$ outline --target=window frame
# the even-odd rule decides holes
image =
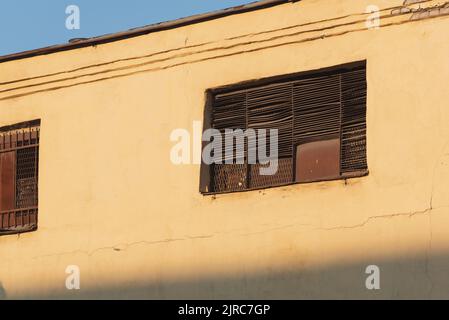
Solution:
[[[39,203],[38,199],[39,181],[39,157],[40,135],[40,119],[18,123],[13,125],[5,126],[0,128],[0,154],[13,153],[14,168],[12,173],[13,179],[13,184],[12,188],[14,196],[13,203],[13,208],[0,210],[0,236],[19,234],[38,230],[38,209]],[[35,157],[31,159],[33,173],[29,168],[30,158],[27,152],[33,150],[29,153]],[[22,187],[17,183],[19,182],[23,183]],[[6,134],[9,138],[5,139]],[[19,165],[20,158],[22,161]]]
[[[250,80],[209,89],[205,91],[205,100],[206,100],[203,117],[203,132],[213,127],[213,102],[216,95],[239,91],[249,90],[265,86],[279,84],[313,77],[317,77],[361,69],[365,70],[365,80],[366,78],[366,60],[362,60],[354,62],[313,70],[269,77],[254,80]],[[341,172],[341,167],[339,176],[332,178],[317,179],[310,181],[296,181],[296,166],[297,148],[299,144],[293,144],[294,149],[292,154],[293,166],[292,181],[287,182],[274,185],[252,187],[248,187],[240,190],[210,191],[208,188],[212,180],[212,165],[207,165],[202,160],[200,171],[200,193],[205,196],[222,194],[246,192],[251,191],[282,187],[291,185],[315,183],[327,181],[343,180],[367,176],[369,174],[368,163],[367,141],[365,145],[366,152],[365,156],[367,169],[348,172]],[[366,87],[365,114],[365,124],[366,128],[365,135],[365,139],[367,139],[367,130],[366,115],[368,100],[368,90]],[[339,140],[342,145],[342,130],[340,127]],[[210,142],[202,142],[202,151],[207,144]],[[342,154],[340,157],[339,167],[342,163]],[[322,141],[327,139],[319,139],[316,141]],[[248,167],[252,166],[249,163]]]

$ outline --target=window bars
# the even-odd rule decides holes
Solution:
[[[38,215],[38,171],[39,151],[40,129],[40,121],[36,120],[11,126],[0,128],[0,235],[28,232],[37,229]]]

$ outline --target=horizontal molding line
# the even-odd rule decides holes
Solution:
[[[310,22],[302,24],[294,25],[276,29],[262,31],[260,32],[247,34],[215,41],[211,41],[193,45],[180,47],[162,51],[156,52],[141,56],[119,59],[97,64],[90,65],[68,70],[42,75],[4,82],[0,82],[0,86],[12,84],[27,81],[35,80],[43,78],[72,73],[80,71],[104,66],[117,63],[142,59],[154,57],[155,56],[174,52],[189,49],[196,48],[224,41],[230,41],[250,37],[273,33],[302,27],[322,23],[331,22],[353,17],[367,16],[367,13],[355,13],[357,14],[352,14],[329,19]],[[401,8],[404,6],[397,6],[383,9],[379,11],[381,12],[389,11]],[[303,33],[316,31],[323,28],[317,28],[319,29],[304,30]],[[332,28],[345,25],[344,23],[339,25],[330,26],[326,28]],[[433,0],[427,0],[425,2],[435,1]],[[392,15],[387,15],[383,17],[388,17]]]
[[[164,62],[175,59],[187,57],[189,56],[236,48],[242,46],[252,45],[260,43],[268,42],[290,37],[297,36],[303,34],[328,30],[346,26],[350,26],[356,24],[365,22],[367,19],[362,19],[354,21],[336,25],[314,29],[311,29],[277,36],[266,39],[251,41],[224,46],[198,51],[184,53],[165,58],[158,59],[140,63],[101,71],[60,79],[53,80],[27,85],[1,90],[0,89],[0,94],[17,90],[30,88],[38,86],[56,83],[64,81],[74,80],[85,77],[89,77],[108,73],[121,71],[129,69],[137,68],[152,64]],[[398,15],[390,15],[392,14],[381,17],[384,18],[396,17]]]
[[[290,45],[324,39],[362,31],[373,31],[366,28],[362,28],[360,29],[356,29],[348,30],[332,34],[321,35],[314,37],[272,45],[251,49],[231,53],[227,54],[209,57],[160,67],[149,69],[140,70],[123,74],[107,77],[100,78],[73,84],[69,84],[56,87],[33,91],[4,97],[0,98],[0,101],[12,99],[39,93],[48,92],[61,89],[108,80],[125,77],[137,74],[151,72],[159,71],[181,66],[191,64],[228,57],[246,53],[248,53]],[[383,28],[405,24],[425,21],[431,19],[445,18],[449,15],[447,14],[429,17],[417,20],[407,20],[381,25],[380,28]],[[406,14],[411,15],[411,12]],[[64,80],[60,80],[59,82]]]
[[[0,56],[0,63],[9,61],[22,59],[64,51],[72,50],[91,46],[95,46],[107,43],[163,31],[170,30],[190,25],[217,19],[229,16],[248,12],[256,10],[269,8],[275,6],[296,2],[301,0],[262,0],[250,3],[219,10],[195,15],[183,18],[136,28],[120,32],[94,37],[78,42],[61,44],[43,48],[21,52],[3,56]]]

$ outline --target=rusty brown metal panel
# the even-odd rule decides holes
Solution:
[[[297,81],[294,86],[293,95],[294,126],[293,130],[294,134],[294,141],[295,145],[301,144],[318,140],[325,140],[340,134],[340,111],[341,107],[340,100],[340,79],[338,74],[332,74],[327,76],[317,77]]]
[[[38,184],[38,168],[39,136],[39,129],[37,121],[33,121],[0,128],[0,235],[4,235],[20,233],[36,230],[38,218],[38,192],[37,188]]]
[[[292,158],[293,151],[292,140],[293,134],[292,129],[293,127],[292,122],[293,118],[292,111],[292,85],[290,81],[285,83],[270,85],[248,90],[247,101],[247,127],[255,130],[262,129],[268,130],[273,129],[278,129],[278,154],[280,158]],[[266,141],[269,142],[268,136]]]
[[[278,159],[278,165],[277,172],[273,175],[260,175],[260,167],[268,167],[268,165],[256,164],[251,165],[250,169],[249,188],[253,189],[256,188],[261,188],[288,184],[293,182],[293,158],[286,158],[284,159]]]
[[[6,224],[4,223],[4,219],[5,215],[2,213],[0,213],[0,230],[1,230],[5,228],[6,228]]]
[[[23,132],[21,131],[20,130],[17,134],[17,136],[18,146],[21,147],[23,146]]]
[[[9,224],[10,218],[10,212],[6,212],[5,214],[4,212],[4,223],[3,223],[5,227],[5,228],[9,228],[10,226],[10,222]]]
[[[9,223],[10,223],[9,227],[11,228],[15,228],[19,225],[17,225],[16,217],[16,213],[14,212],[13,211],[10,215],[10,219]]]
[[[340,176],[340,139],[338,138],[326,140],[310,142],[297,146],[296,157],[296,182],[308,182],[317,181],[336,178]]]
[[[38,131],[33,129],[31,132],[31,143],[32,145],[38,143]]]
[[[21,212],[23,217],[23,225],[27,225],[30,224],[30,216],[28,211],[25,210]]]
[[[29,145],[31,144],[30,141],[31,143],[30,138],[31,136],[29,131],[26,131],[25,130],[23,139],[24,145]]]
[[[248,176],[247,164],[213,164],[213,192],[229,192],[243,190],[247,189],[247,174]]]
[[[343,174],[354,172],[367,170],[366,124],[366,109],[367,93],[366,70],[362,69],[345,73],[341,75],[342,97],[342,144],[341,148],[342,156],[341,170]]]
[[[243,168],[235,165],[217,165],[212,172],[210,192],[228,192],[268,187],[294,182],[308,182],[342,178],[367,172],[366,145],[366,62],[337,66],[323,70],[273,77],[208,90],[214,97],[208,115],[213,114],[208,120],[212,123],[212,127],[222,131],[226,128],[255,129],[279,129],[279,172],[271,178],[257,175],[260,164],[248,165],[245,157],[247,172],[243,173]],[[258,147],[245,143],[245,149]]]
[[[15,152],[5,152],[0,154],[0,212],[14,209],[15,203]]]
[[[8,134],[4,134],[4,149],[10,149],[11,147],[11,143],[10,134],[6,133]]]
[[[11,132],[11,148],[17,148],[17,133],[13,132],[12,134]]]
[[[37,211],[38,213],[37,209],[33,209],[29,211],[29,224],[33,225],[37,225]]]
[[[9,212],[7,212],[3,214],[3,224],[4,228],[8,228],[9,226]]]

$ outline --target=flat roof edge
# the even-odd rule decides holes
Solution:
[[[0,56],[0,63],[53,53],[70,50],[102,44],[139,36],[151,33],[173,29],[189,25],[217,19],[228,16],[247,12],[271,7],[291,2],[296,2],[301,0],[264,0],[242,5],[228,8],[178,19],[154,24],[129,30],[86,39],[75,42],[71,42],[42,48],[36,49]]]

